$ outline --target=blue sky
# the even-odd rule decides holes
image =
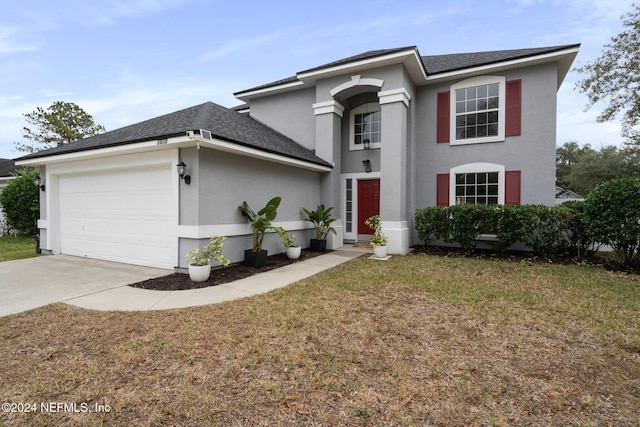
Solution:
[[[633,0],[594,0],[416,1],[391,0],[299,2],[180,0],[24,0],[5,3],[0,19],[0,158],[15,158],[23,154],[14,150],[14,141],[21,141],[21,128],[26,125],[23,115],[58,101],[75,102],[94,117],[95,121],[110,130],[208,101],[231,107],[240,104],[232,93],[293,75],[300,71],[370,50],[416,45],[423,55],[537,47],[583,43],[574,66],[590,62],[600,54],[605,44],[622,30],[621,16],[630,11]],[[621,144],[619,123],[597,124],[595,118],[602,106],[583,112],[588,99],[573,88],[581,76],[572,70],[558,93],[558,145],[570,140],[594,146]]]

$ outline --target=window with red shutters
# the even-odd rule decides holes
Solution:
[[[452,204],[492,204],[503,203],[509,205],[521,205],[521,170],[504,171],[504,166],[489,164],[469,164],[459,166],[451,169],[450,173],[437,174],[436,179],[436,206],[448,206]]]
[[[437,93],[437,143],[447,142],[453,145],[458,145],[504,141],[506,137],[521,136],[522,112],[522,79],[506,81],[502,76],[481,76],[468,79],[452,85],[450,91]]]

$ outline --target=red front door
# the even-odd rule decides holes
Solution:
[[[370,180],[358,180],[358,234],[373,234],[373,230],[366,225],[365,222],[368,218],[374,215],[379,215],[380,211],[380,179],[372,179]]]

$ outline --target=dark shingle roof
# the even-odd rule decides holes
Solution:
[[[398,48],[378,50],[374,50],[366,52],[319,66],[302,71],[296,74],[303,74],[350,63],[374,58],[399,52],[410,49],[417,49],[414,47],[404,47],[402,48]],[[254,87],[234,93],[235,97],[244,93],[251,92],[258,90],[270,88],[297,82],[299,79],[296,75]]]
[[[17,161],[95,149],[184,135],[186,131],[202,129],[209,130],[214,137],[241,145],[276,154],[325,166],[331,165],[315,155],[312,151],[254,119],[249,115],[208,102],[203,104],[158,117],[58,147],[21,157]],[[421,56],[422,65],[428,75],[432,75],[494,64],[552,53],[579,46],[579,44],[549,47],[428,56]],[[414,51],[419,56],[416,46],[369,51],[300,72],[298,75],[407,51]],[[298,77],[294,76],[236,93],[236,96],[248,92],[298,82]]]
[[[551,53],[579,46],[579,44],[567,45],[535,48],[506,50],[426,56],[421,56],[422,63],[427,75],[431,75],[488,65]],[[364,60],[372,59],[400,52],[412,50],[417,51],[417,47],[413,46],[369,51],[306,70],[299,72],[298,75],[317,71]],[[297,75],[234,93],[237,96],[246,93],[299,81]]]
[[[241,145],[276,154],[325,166],[331,165],[317,156],[310,150],[249,116],[210,102],[205,103],[118,129],[64,145],[22,157],[16,160],[24,160],[95,149],[184,135],[191,130],[205,129],[210,131],[213,137]]]
[[[12,176],[12,172],[13,172],[18,169],[15,165],[15,161],[11,159],[0,159],[0,177],[7,177]]]
[[[389,49],[375,50],[370,51],[339,60],[326,64],[306,70],[300,72],[297,74],[303,74],[316,71],[327,68],[331,68],[333,67],[351,63],[383,56],[389,55],[400,52],[410,50],[414,50],[417,48],[414,46],[408,46],[410,47],[405,47]]]
[[[503,62],[552,53],[578,46],[580,45],[565,45],[561,46],[510,50],[491,51],[468,53],[439,55],[431,56],[422,56],[422,60],[428,75],[437,74]]]

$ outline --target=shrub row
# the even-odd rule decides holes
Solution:
[[[583,252],[591,245],[584,232],[582,217],[583,204],[573,202],[562,205],[550,207],[539,205],[524,205],[520,206],[504,205],[466,205],[446,207],[427,207],[416,211],[415,222],[419,238],[429,245],[436,241],[459,244],[464,250],[474,250],[481,235],[492,236],[486,241],[496,252],[504,253],[517,243],[521,243],[539,255],[550,256],[562,254]]]
[[[619,178],[601,184],[592,191],[585,202],[568,202],[558,206],[526,205],[519,206],[471,205],[423,208],[416,211],[415,222],[419,238],[428,245],[435,241],[458,243],[464,250],[475,250],[480,234],[496,236],[488,241],[494,250],[504,253],[517,243],[522,244],[539,255],[547,256],[584,254],[589,250],[595,250],[602,245],[610,245],[625,265],[640,265],[640,178]]]

